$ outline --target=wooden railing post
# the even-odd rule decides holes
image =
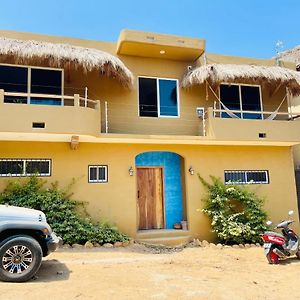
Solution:
[[[4,103],[4,90],[2,89],[0,89],[0,105]]]
[[[74,94],[74,105],[75,107],[79,107],[80,105],[80,95],[78,94]]]

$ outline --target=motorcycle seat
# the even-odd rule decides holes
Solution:
[[[264,233],[264,235],[277,236],[275,237],[286,238],[284,236],[278,233],[270,231],[268,231]]]

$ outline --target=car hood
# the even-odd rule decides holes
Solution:
[[[46,222],[46,218],[45,214],[41,211],[27,208],[19,207],[14,206],[0,205],[0,221],[17,221],[21,220],[26,221],[35,221]]]

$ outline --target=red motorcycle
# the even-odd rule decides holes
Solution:
[[[282,234],[276,233],[277,232],[268,231],[263,234],[262,238],[264,242],[264,251],[268,261],[271,264],[277,264],[279,259],[290,257],[292,255],[296,255],[298,259],[300,259],[300,255],[299,238],[295,232],[288,226],[295,221],[289,220],[284,220],[275,227],[275,229],[281,229]],[[292,216],[294,212],[289,210],[289,216]],[[266,225],[270,225],[273,223],[269,220]]]

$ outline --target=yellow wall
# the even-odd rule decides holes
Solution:
[[[209,221],[201,212],[196,211],[203,206],[201,199],[205,196],[205,192],[196,175],[192,176],[188,173],[188,169],[191,165],[197,173],[207,179],[212,175],[223,178],[224,170],[269,170],[270,184],[262,185],[254,185],[250,187],[261,196],[266,197],[265,206],[272,220],[276,223],[286,216],[288,210],[293,209],[297,220],[296,228],[299,229],[297,204],[291,151],[291,147],[250,147],[220,146],[164,145],[97,144],[81,143],[78,150],[70,150],[69,143],[54,143],[0,142],[0,158],[52,158],[52,176],[48,178],[51,182],[58,180],[62,187],[68,185],[73,177],[78,179],[74,187],[74,199],[82,200],[88,203],[87,208],[94,220],[105,219],[115,224],[123,231],[134,237],[136,236],[137,224],[136,201],[136,176],[130,177],[128,171],[130,166],[135,166],[135,155],[147,151],[170,151],[175,152],[184,158],[186,190],[186,206],[191,235],[203,239],[214,239],[210,232]],[[109,182],[100,184],[88,183],[88,168],[89,164],[108,165],[109,173]],[[9,178],[0,178],[0,190],[4,187]]]
[[[97,100],[101,100],[102,116],[102,132],[104,129],[104,102],[108,101],[108,127],[110,133],[154,134],[185,135],[195,136],[203,134],[201,123],[196,113],[196,107],[212,107],[215,100],[211,92],[206,100],[206,90],[204,86],[191,88],[187,90],[179,88],[180,114],[180,118],[165,118],[138,117],[138,102],[137,77],[142,76],[169,78],[180,80],[187,71],[189,65],[194,65],[198,62],[166,59],[149,58],[125,55],[118,56],[133,73],[135,77],[135,82],[132,90],[127,90],[123,87],[114,79],[99,76],[99,71],[84,73],[80,68],[76,70],[72,70],[65,69],[65,93],[69,95],[80,93],[83,95],[85,86],[89,89],[89,98]],[[30,39],[60,43],[68,43],[79,46],[90,47],[106,51],[117,56],[117,43],[111,43],[70,38],[49,36],[27,33],[21,33],[10,31],[0,31],[0,35],[12,38]],[[207,54],[208,62],[231,63],[244,63],[262,65],[275,65],[274,60],[266,60],[218,55],[212,54]],[[268,87],[262,87],[262,93],[264,111],[275,111],[284,96],[285,91],[283,87],[273,95]],[[78,125],[85,127],[86,117],[82,119],[78,118]],[[281,111],[287,111],[286,103],[283,104]],[[59,125],[64,128],[64,123],[68,122],[68,117]],[[292,67],[291,63],[284,66]],[[33,60],[31,64],[37,64]],[[12,61],[4,61],[8,63]]]

